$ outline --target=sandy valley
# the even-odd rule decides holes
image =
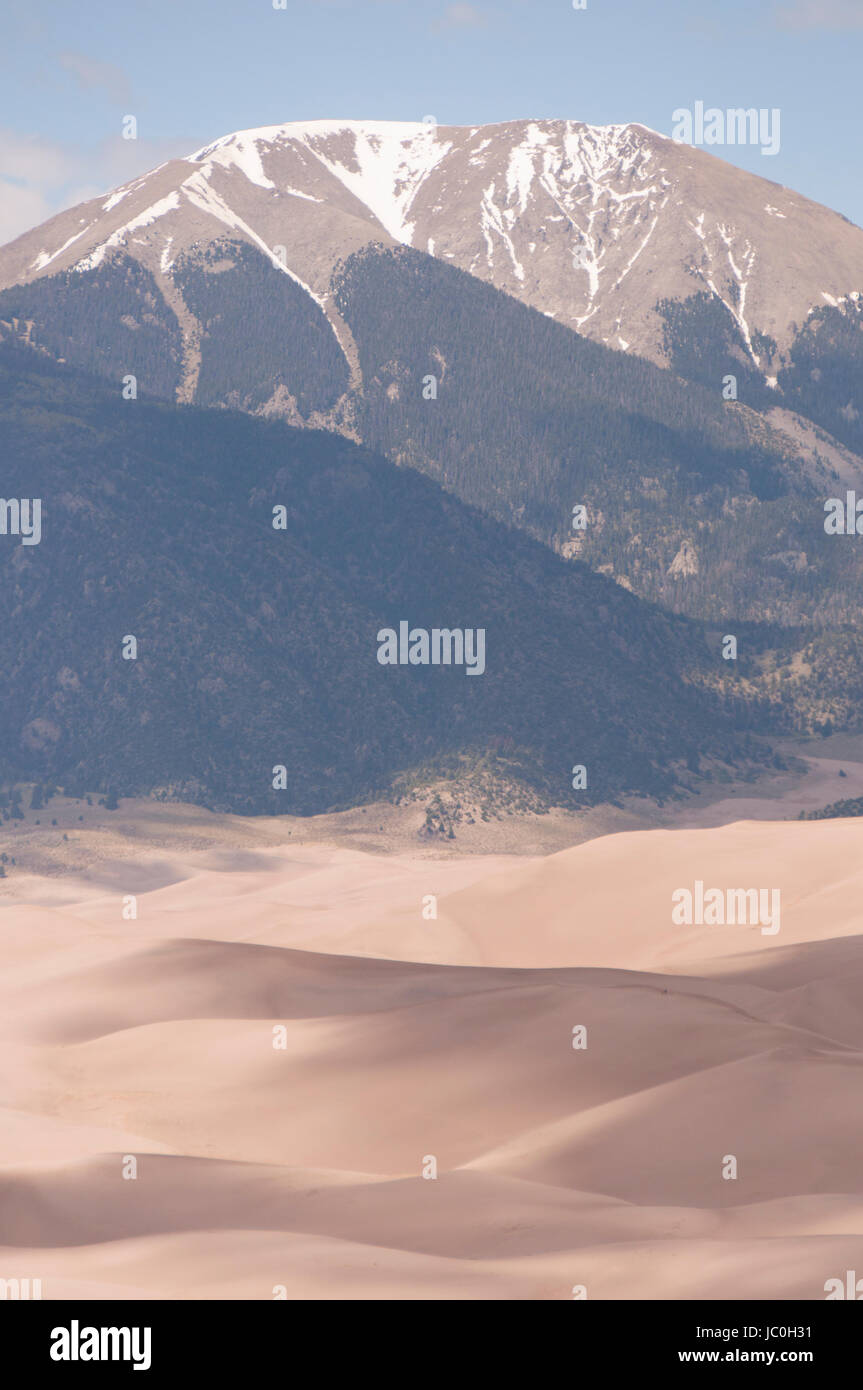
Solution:
[[[431,845],[356,847],[351,826],[214,817],[194,808],[125,802],[115,814],[52,801],[50,811],[3,834],[17,864],[0,886],[4,969],[0,986],[0,1278],[41,1280],[43,1297],[460,1299],[825,1298],[825,1282],[863,1266],[863,1125],[858,1104],[863,1067],[863,820],[789,821],[800,786],[762,799],[775,818],[626,830],[539,854],[464,853]],[[769,936],[755,924],[675,926],[670,895],[694,882],[782,891],[781,931]],[[846,755],[843,794],[856,795],[860,768]],[[836,769],[819,763],[808,774],[832,790]]]

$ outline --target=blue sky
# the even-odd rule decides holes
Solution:
[[[66,207],[232,130],[300,119],[337,117],[416,120],[432,114],[441,124],[477,124],[523,117],[564,117],[596,123],[638,121],[670,135],[673,111],[701,100],[708,106],[774,108],[781,110],[781,151],[773,158],[747,147],[722,147],[713,152],[841,211],[863,226],[859,95],[863,36],[863,0],[587,0],[587,9],[575,11],[571,0],[285,0],[285,9],[274,9],[273,0],[80,0],[0,0],[0,91],[0,242]],[[131,113],[138,120],[138,141],[121,139],[121,119]]]

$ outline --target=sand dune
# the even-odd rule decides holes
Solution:
[[[744,823],[703,830],[654,830],[610,835],[540,859],[374,856],[328,844],[189,850],[138,866],[125,852],[116,872],[43,883],[36,875],[7,881],[0,917],[5,967],[0,989],[0,1278],[42,1278],[46,1297],[251,1298],[427,1298],[569,1299],[576,1284],[600,1298],[824,1298],[824,1281],[860,1266],[863,1243],[863,1041],[862,822]],[[757,926],[680,926],[671,922],[671,892],[698,879],[715,886],[780,888],[781,931],[768,937]],[[122,918],[125,893],[137,895],[137,918]],[[573,1030],[584,1028],[587,1047],[573,1047]]]

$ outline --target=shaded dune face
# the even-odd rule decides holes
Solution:
[[[0,987],[0,1277],[42,1278],[45,1298],[271,1298],[282,1287],[290,1298],[569,1299],[578,1284],[593,1298],[823,1298],[825,1281],[858,1267],[863,1200],[860,1172],[863,941],[857,929],[861,823],[742,823],[711,830],[653,831],[609,836],[539,860],[384,857],[315,844],[211,855],[123,861],[123,876],[139,883],[137,920],[124,921],[109,865],[93,881],[22,878],[0,900],[6,968]],[[753,925],[682,927],[671,922],[671,892],[697,878],[719,886],[778,885],[783,895],[782,930],[772,938]],[[437,917],[422,917],[429,893],[436,898]]]

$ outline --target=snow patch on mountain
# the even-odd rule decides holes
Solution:
[[[493,181],[483,193],[481,208],[481,226],[488,250],[488,262],[491,267],[494,263],[494,243],[492,234],[497,235],[503,243],[511,260],[515,277],[521,281],[524,281],[524,270],[516,254],[514,244],[509,232],[514,220],[514,214],[506,208],[499,208],[495,203],[495,185]]]
[[[510,202],[514,195],[517,200],[519,213],[523,214],[527,207],[537,173],[537,158],[548,145],[550,135],[535,124],[530,124],[524,140],[511,151],[507,167],[507,194]],[[542,170],[547,173],[545,164]]]
[[[395,240],[410,245],[413,223],[407,218],[411,203],[424,180],[453,147],[438,137],[436,126],[422,122],[369,122],[320,120],[260,128],[228,135],[189,156],[189,162],[220,164],[239,167],[252,182],[267,188],[275,187],[263,169],[261,147],[274,148],[295,142],[301,145],[367,207]],[[350,158],[347,162],[328,152],[333,136],[351,140]],[[308,196],[291,189],[296,196]]]
[[[76,264],[72,269],[81,272],[95,268],[103,261],[107,251],[123,244],[131,232],[150,225],[159,218],[179,207],[179,192],[173,191],[149,207],[111,234],[109,238]]]
[[[737,325],[754,365],[760,367],[760,358],[752,342],[752,329],[746,317],[747,295],[758,253],[747,238],[737,250],[736,245],[737,233],[735,227],[719,222],[714,229],[724,249],[724,260],[731,273],[732,293],[723,293],[716,281],[725,271],[718,249],[714,250],[705,227],[705,213],[701,212],[694,222],[688,224],[698,237],[703,247],[703,265],[694,267],[696,275],[702,279],[716,299],[725,307]]]
[[[70,246],[84,234],[88,227],[86,226],[78,232],[69,237],[66,242],[50,254],[43,250],[32,263],[30,267],[31,270],[38,271],[48,265],[58,257]]]
[[[413,225],[408,216],[412,202],[422,183],[452,148],[451,144],[438,139],[435,127],[422,124],[406,135],[404,127],[353,130],[352,154],[357,167],[355,171],[325,154],[321,142],[314,134],[306,136],[303,142],[313,155],[361,202],[369,209],[393,239],[404,244],[411,244]]]
[[[613,288],[617,289],[629,273],[649,243],[659,223],[661,212],[664,208],[667,201],[667,196],[661,204],[659,209],[653,218],[646,235],[638,245],[615,282]]]
[[[102,210],[106,212],[110,211],[125,198],[126,198],[131,190],[132,184],[116,191],[102,205]]]
[[[258,149],[258,140],[256,132],[241,132],[222,138],[189,157],[189,162],[201,162],[210,166],[217,165],[227,168],[237,167],[250,182],[264,189],[275,189],[276,185],[265,174],[260,153]]]

